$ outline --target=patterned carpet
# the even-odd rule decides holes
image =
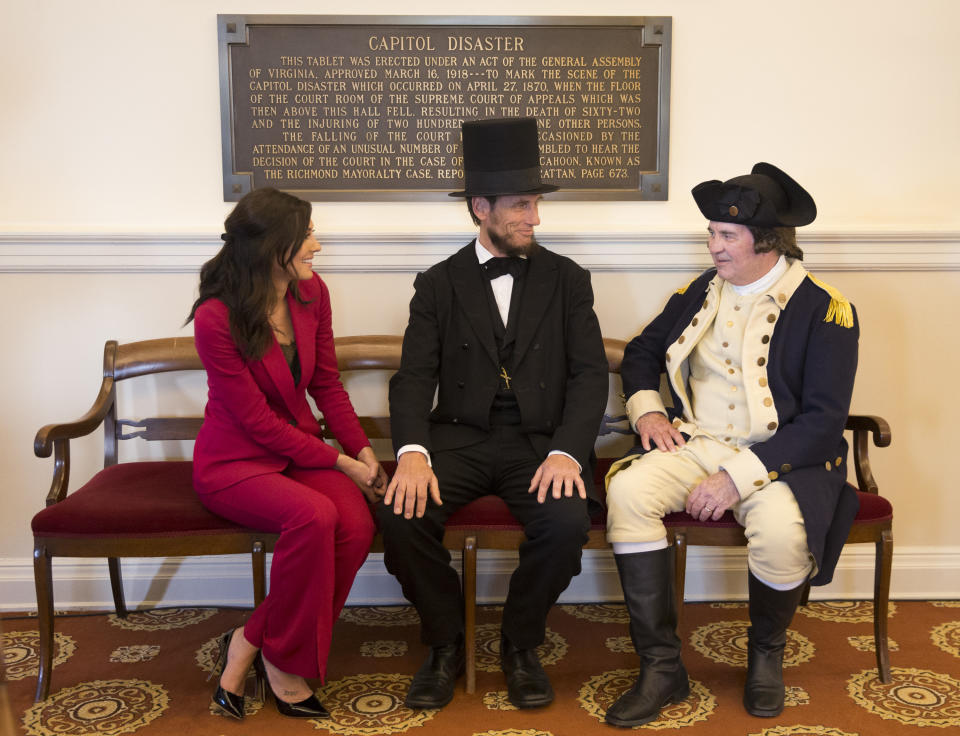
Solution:
[[[509,704],[498,659],[500,607],[484,607],[479,614],[477,693],[468,696],[460,686],[453,702],[441,711],[412,711],[402,706],[406,689],[425,652],[418,639],[417,615],[409,608],[348,608],[337,625],[328,683],[317,690],[333,716],[327,721],[298,721],[281,717],[268,700],[266,707],[248,699],[248,717],[242,724],[213,714],[208,703],[214,684],[204,681],[215,660],[217,635],[244,620],[245,611],[204,608],[155,610],[133,613],[124,621],[108,614],[57,617],[55,664],[50,699],[32,704],[37,665],[35,620],[6,616],[3,621],[4,661],[16,723],[31,736],[194,735],[241,733],[278,734],[315,732],[348,735],[473,736],[576,736],[623,733],[601,722],[606,708],[634,681],[637,666],[628,637],[623,605],[565,605],[552,611],[540,656],[557,692],[557,702],[545,709],[518,711]],[[664,710],[660,719],[637,730],[707,736],[873,736],[889,734],[960,734],[960,602],[909,602],[891,604],[890,637],[893,683],[883,686],[876,675],[870,602],[812,603],[797,614],[789,635],[785,663],[787,707],[778,719],[758,719],[745,714],[741,701],[746,662],[747,607],[741,603],[686,604],[681,629],[692,689],[687,701]]]

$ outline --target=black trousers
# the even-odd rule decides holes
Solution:
[[[587,504],[575,491],[573,497],[556,499],[549,495],[542,505],[527,489],[541,461],[527,437],[515,426],[494,426],[486,440],[468,447],[434,453],[432,461],[443,503],[440,507],[428,500],[424,517],[408,519],[393,513],[393,506],[377,505],[377,515],[384,542],[386,569],[399,580],[405,597],[416,607],[421,619],[423,643],[433,646],[452,643],[463,630],[463,603],[459,577],[450,564],[450,555],[443,545],[444,525],[449,515],[476,498],[486,495],[499,495],[522,525],[527,538],[519,547],[519,564],[512,575],[502,621],[503,632],[517,648],[533,648],[544,642],[546,614],[574,576],[580,573],[581,552],[590,526]]]

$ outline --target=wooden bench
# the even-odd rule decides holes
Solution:
[[[35,438],[35,455],[54,458],[53,477],[45,508],[32,519],[40,649],[36,700],[44,699],[49,694],[53,651],[52,557],[107,557],[116,615],[127,616],[119,559],[123,557],[156,557],[233,554],[251,554],[254,606],[260,603],[266,594],[265,554],[272,550],[278,535],[238,526],[205,510],[192,488],[192,463],[187,460],[118,462],[120,440],[139,439],[150,441],[193,440],[203,418],[162,416],[133,419],[118,416],[117,384],[125,380],[175,371],[203,371],[191,336],[120,344],[111,340],[105,345],[102,384],[91,409],[76,421],[44,426]],[[475,627],[477,550],[482,549],[516,549],[524,539],[522,529],[498,497],[486,496],[455,512],[448,520],[444,542],[448,549],[462,552],[468,692],[475,691]],[[395,371],[400,363],[401,337],[374,335],[336,338],[336,351],[340,373],[363,371]],[[104,429],[104,469],[69,496],[70,440],[91,434],[102,425]],[[865,433],[873,431],[875,445],[889,444],[889,430],[853,416],[858,479],[871,481]],[[371,441],[390,439],[389,417],[361,415],[360,422]],[[701,541],[689,530],[696,524],[667,523],[680,551]],[[625,342],[607,338],[605,346],[611,373],[618,373]],[[878,571],[885,565],[886,577],[878,577],[877,603],[889,589],[889,554],[878,547]],[[606,548],[603,517],[593,520],[587,548]],[[625,416],[605,416],[597,437],[613,432],[630,433],[622,426]],[[599,461],[594,479],[600,490],[610,459]],[[682,601],[683,566],[678,564],[678,595]],[[886,652],[886,611],[884,602],[882,650]],[[379,536],[373,542],[372,551],[383,551]],[[387,461],[385,467],[390,473],[396,464]]]

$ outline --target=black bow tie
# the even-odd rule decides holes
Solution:
[[[492,280],[504,275],[509,274],[517,278],[521,271],[523,263],[523,259],[516,257],[492,257],[482,264],[482,268],[488,279]]]

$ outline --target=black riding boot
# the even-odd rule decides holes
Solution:
[[[779,591],[769,587],[749,573],[749,613],[752,627],[748,631],[748,669],[743,701],[746,710],[752,715],[760,717],[775,717],[783,711],[785,690],[782,675],[782,668],[786,639],[786,632],[802,596],[805,587],[802,583],[795,588],[787,591]]]
[[[660,550],[615,556],[630,620],[630,633],[635,649],[641,660],[641,670],[637,682],[608,709],[605,719],[612,725],[627,727],[642,725],[657,718],[660,708],[667,703],[683,701],[689,694],[689,681],[680,655],[681,643],[676,631],[677,615],[674,597],[674,551],[671,546]]]

